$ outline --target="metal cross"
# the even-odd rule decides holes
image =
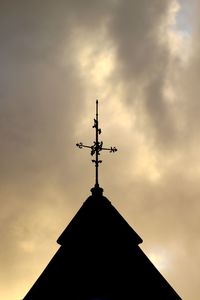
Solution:
[[[91,156],[94,156],[95,154],[95,159],[92,159],[92,162],[95,163],[95,187],[98,188],[99,188],[99,184],[98,173],[99,164],[102,163],[102,160],[99,160],[99,156],[101,151],[103,150],[107,150],[111,153],[113,153],[117,151],[116,147],[112,147],[108,148],[103,147],[103,141],[99,142],[99,136],[101,133],[101,129],[99,128],[98,113],[98,100],[96,100],[96,119],[94,119],[94,123],[93,128],[95,128],[96,136],[96,140],[94,141],[92,146],[85,145],[81,142],[75,145],[81,149],[83,148],[87,148],[91,149]]]

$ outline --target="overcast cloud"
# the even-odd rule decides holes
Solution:
[[[200,31],[199,16],[199,0],[138,1],[134,0],[84,1],[79,0],[37,1],[2,1],[0,11],[0,152],[0,225],[1,242],[0,257],[0,299],[13,300],[23,298],[57,249],[56,239],[88,196],[94,180],[94,172],[88,152],[74,148],[77,142],[93,143],[94,133],[92,129],[96,98],[100,99],[100,121],[104,143],[118,147],[119,151],[113,155],[102,154],[103,162],[101,168],[101,183],[107,196],[144,241],[141,247],[184,300],[199,300],[200,228],[199,222],[200,212],[200,166],[200,101],[199,69],[200,63],[199,38]]]

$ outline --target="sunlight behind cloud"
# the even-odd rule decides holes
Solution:
[[[115,57],[114,54],[114,50],[112,47],[105,38],[94,39],[92,36],[85,40],[83,36],[79,32],[79,39],[75,43],[75,48],[77,52],[77,64],[78,64],[83,77],[89,78],[91,84],[101,88],[106,82],[111,74],[113,70]],[[101,34],[104,36],[104,32]]]
[[[170,268],[171,266],[171,259],[170,254],[166,252],[166,250],[159,247],[155,247],[157,248],[150,250],[150,253],[149,251],[148,256],[151,261],[158,269],[160,271],[166,270]]]

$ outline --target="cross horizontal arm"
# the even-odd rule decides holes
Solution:
[[[84,148],[88,148],[92,149],[93,146],[89,146],[85,145],[84,144],[80,142],[81,143],[77,143],[76,146],[81,149]]]
[[[76,146],[81,149],[83,148],[87,148],[91,149],[95,151],[98,150],[100,152],[102,150],[107,150],[111,152],[112,153],[113,151],[113,153],[117,151],[117,148],[116,147],[112,147],[108,148],[102,147],[102,143],[100,143],[97,147],[95,143],[93,143],[95,144],[91,146],[85,145],[81,142],[79,143],[77,143]]]
[[[112,154],[112,152],[116,152],[117,150],[117,148],[115,147],[112,147],[108,148],[101,148],[101,150],[109,150]]]

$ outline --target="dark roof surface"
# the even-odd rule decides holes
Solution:
[[[142,239],[138,235],[112,205],[110,201],[106,197],[99,195],[101,196],[90,196],[84,203],[57,241],[60,245],[64,245],[68,243],[73,239],[89,239],[92,243],[96,238],[98,242],[101,240],[109,240],[106,242],[113,240],[120,240],[120,242],[127,240],[132,243],[137,244],[142,243]]]
[[[153,265],[138,245],[143,241],[113,206],[110,201],[99,192],[93,190],[93,195],[88,198],[64,231],[58,239],[58,243],[62,245],[23,300],[55,299],[86,300],[110,300],[122,299],[126,300],[133,299],[175,300],[181,299],[164,278]]]

